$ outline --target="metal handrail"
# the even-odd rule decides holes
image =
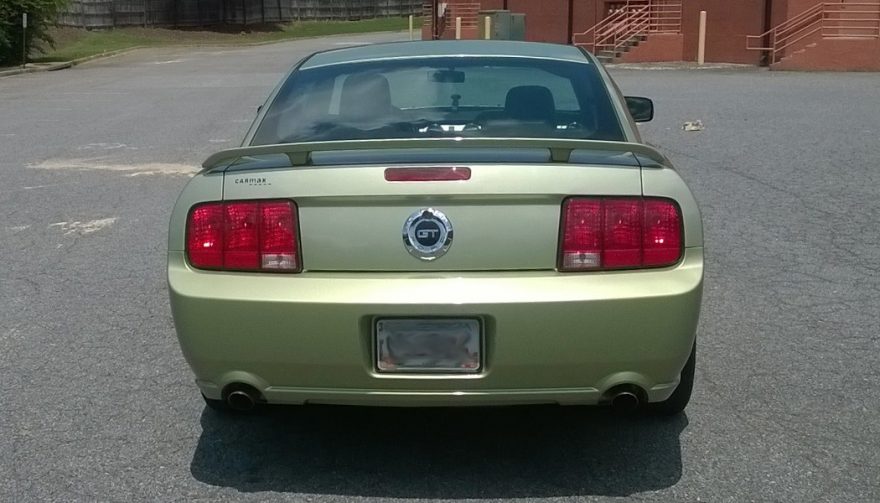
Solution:
[[[604,50],[608,50],[615,52],[634,37],[646,31],[650,27],[651,21],[650,13],[645,8],[632,15],[627,24],[627,31],[619,31],[601,41],[597,41],[595,45],[597,51],[601,46]]]
[[[681,33],[682,15],[682,9],[681,0],[629,0],[617,11],[612,13],[585,32],[574,34],[571,41],[574,45],[586,47],[595,52],[599,46],[609,46],[614,41],[612,47],[618,48],[637,35],[652,33]]]
[[[631,0],[626,3],[622,9],[613,13],[596,24],[584,32],[575,34],[572,37],[572,45],[582,45],[584,46],[591,45],[595,46],[596,37],[600,31],[612,24],[622,20],[628,15],[628,10],[631,4]],[[577,37],[585,37],[591,34],[593,35],[593,41],[589,42],[577,43]]]
[[[791,40],[784,44],[779,45],[774,52],[776,53],[780,53],[791,47],[796,43],[801,41],[816,33],[821,31],[821,26],[817,26],[803,34],[793,40]]]
[[[605,35],[603,38],[595,40],[594,45],[597,48],[601,46],[615,45],[618,40],[628,35],[632,38],[633,26],[636,23],[643,22],[646,18],[648,6],[636,11],[626,18],[627,19],[619,25],[621,29],[616,30]],[[648,15],[647,19],[650,19]],[[614,43],[608,43],[612,41]]]
[[[816,33],[820,33],[823,38],[842,38],[856,36],[862,38],[880,38],[880,2],[856,2],[832,3],[825,2],[816,5],[787,21],[760,35],[747,36],[746,50],[759,50],[768,52],[770,65],[776,63],[781,55],[796,44]],[[756,47],[751,43],[757,40],[762,44]],[[767,45],[763,46],[764,39],[768,41]],[[868,22],[872,26],[864,26]],[[837,33],[831,33],[832,29]]]

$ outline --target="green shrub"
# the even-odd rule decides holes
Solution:
[[[22,29],[21,25],[22,13],[28,13],[28,27],[26,31],[28,49],[42,52],[46,45],[53,46],[53,41],[47,30],[55,24],[58,11],[66,4],[68,0],[0,0],[0,66],[16,64],[20,64],[22,55]]]

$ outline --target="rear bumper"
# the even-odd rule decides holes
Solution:
[[[650,401],[664,400],[673,392],[694,340],[700,308],[703,272],[702,248],[689,248],[678,266],[662,270],[576,274],[562,274],[551,271],[491,273],[306,273],[299,275],[264,275],[203,272],[189,269],[181,252],[169,253],[169,281],[172,311],[183,353],[195,373],[199,387],[208,398],[220,398],[224,385],[243,382],[257,388],[270,403],[321,403],[401,406],[521,404],[532,403],[588,404],[600,402],[611,387],[632,383],[645,390]],[[464,317],[481,319],[485,341],[484,368],[481,374],[449,376],[377,374],[373,357],[373,327],[376,317]]]

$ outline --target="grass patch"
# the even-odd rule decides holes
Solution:
[[[354,21],[313,21],[266,25],[240,27],[226,25],[208,28],[190,29],[145,28],[133,27],[91,31],[77,28],[59,27],[51,32],[56,43],[54,48],[47,48],[44,54],[34,55],[29,59],[34,62],[66,61],[139,46],[154,47],[181,45],[237,45],[281,41],[305,37],[407,30],[408,18],[393,17]],[[421,20],[417,18],[415,28],[420,30]]]

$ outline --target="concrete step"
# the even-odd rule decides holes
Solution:
[[[620,57],[624,54],[624,52],[606,51],[598,51],[596,54],[597,57],[602,58],[602,57],[610,59],[614,59]]]

